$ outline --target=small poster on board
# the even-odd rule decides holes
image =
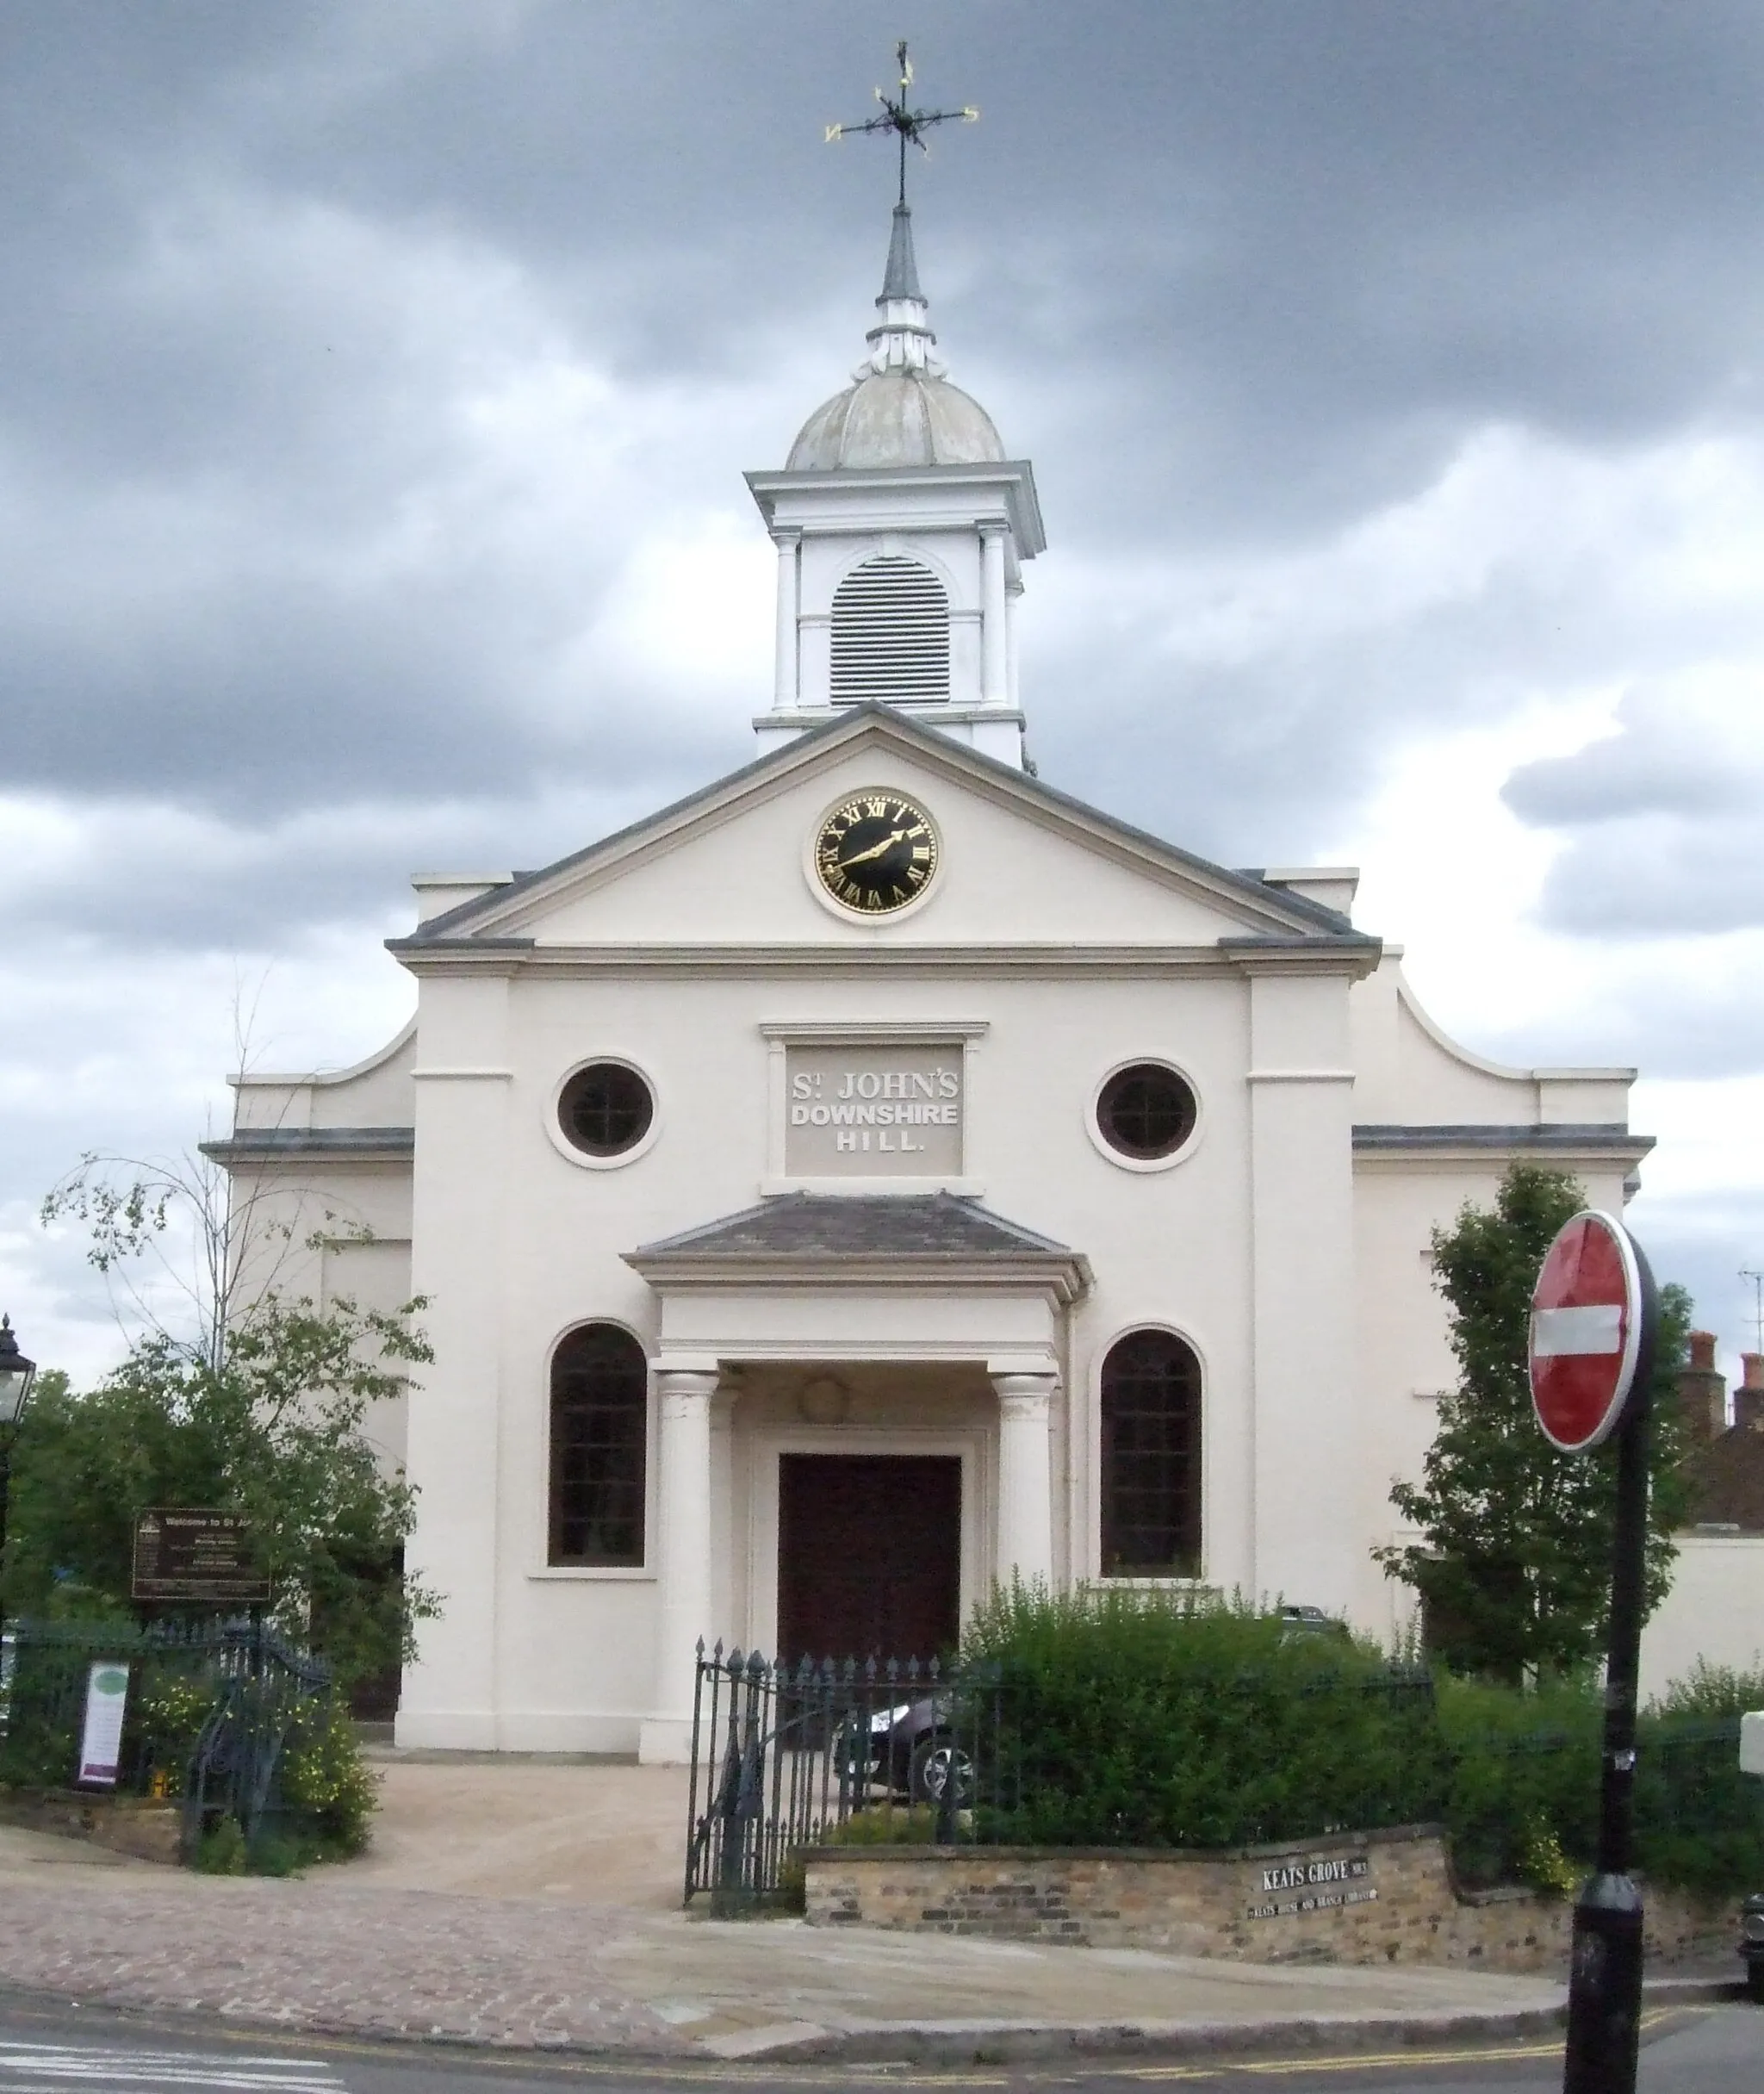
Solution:
[[[89,1669],[78,1781],[82,1786],[115,1786],[118,1780],[121,1742],[129,1681],[129,1667],[120,1662],[97,1661]]]

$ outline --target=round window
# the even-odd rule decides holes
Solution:
[[[1104,1084],[1096,1103],[1098,1128],[1110,1147],[1134,1159],[1151,1160],[1171,1157],[1189,1138],[1196,1125],[1197,1104],[1191,1088],[1174,1070],[1159,1064],[1140,1062],[1118,1071]]]
[[[570,1144],[591,1157],[612,1157],[637,1146],[649,1131],[654,1116],[654,1101],[647,1083],[633,1070],[620,1063],[596,1062],[580,1070],[565,1084],[558,1101],[559,1124]]]

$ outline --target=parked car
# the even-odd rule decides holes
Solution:
[[[1351,1633],[1347,1623],[1340,1618],[1330,1615],[1312,1604],[1289,1604],[1283,1606],[1281,1612],[1283,1644],[1300,1636],[1323,1635],[1345,1638]]]
[[[954,1805],[966,1808],[973,1799],[974,1773],[972,1755],[958,1740],[954,1708],[948,1696],[932,1695],[877,1710],[866,1718],[855,1717],[848,1731],[843,1767],[854,1805],[860,1805],[867,1793],[879,1789],[889,1797],[903,1797],[916,1804],[941,1805],[953,1774],[955,1781]]]

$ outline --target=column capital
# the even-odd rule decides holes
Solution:
[[[1057,1371],[1048,1369],[997,1370],[989,1374],[1004,1417],[1016,1420],[1045,1422],[1060,1383]]]
[[[715,1365],[707,1366],[696,1361],[690,1364],[658,1364],[654,1372],[663,1416],[684,1416],[700,1407],[708,1408],[722,1386],[720,1372]]]

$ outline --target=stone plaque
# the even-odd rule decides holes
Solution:
[[[252,1604],[268,1603],[272,1589],[252,1560],[245,1522],[234,1514],[208,1508],[154,1508],[141,1514],[135,1525],[131,1597],[139,1601]]]
[[[1366,1880],[1371,1872],[1368,1855],[1314,1858],[1298,1855],[1258,1867],[1246,1916],[1253,1920],[1341,1908],[1376,1900],[1378,1890]]]
[[[963,1159],[964,1055],[960,1044],[839,1046],[816,1043],[786,1048],[785,1170],[789,1177],[960,1176]]]

